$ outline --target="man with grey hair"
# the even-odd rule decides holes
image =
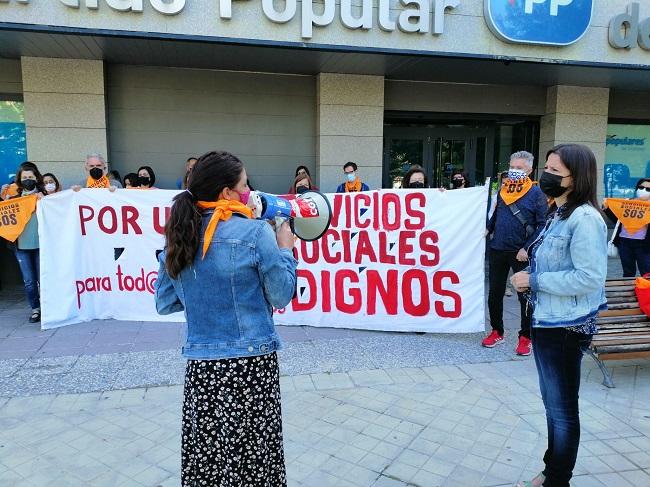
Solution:
[[[112,185],[109,180],[108,175],[108,166],[103,156],[98,153],[86,155],[84,167],[86,175],[86,179],[82,181],[79,185],[72,186],[73,191],[78,191],[82,188],[106,188],[113,191],[117,188],[122,188],[121,182],[114,180]]]
[[[497,196],[496,208],[488,222],[487,233],[490,237],[489,248],[489,287],[488,306],[492,331],[482,342],[483,346],[490,348],[504,342],[503,301],[509,271],[518,272],[526,268],[528,264],[527,250],[540,233],[545,224],[548,205],[546,198],[540,189],[530,179],[534,164],[534,156],[525,150],[511,154],[509,171]],[[532,313],[524,293],[517,293],[520,304],[521,326],[516,354],[526,356],[531,354],[530,330]]]

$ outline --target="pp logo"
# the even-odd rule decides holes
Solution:
[[[591,22],[593,7],[593,0],[485,0],[484,8],[486,21],[489,27],[496,36],[505,41],[516,43],[564,46],[577,42],[587,31]]]

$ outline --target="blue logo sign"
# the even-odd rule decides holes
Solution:
[[[485,17],[489,27],[496,36],[505,41],[516,43],[564,46],[577,42],[587,31],[591,22],[593,7],[593,0],[485,0]]]

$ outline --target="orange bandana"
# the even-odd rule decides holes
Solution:
[[[37,199],[36,195],[29,195],[27,196],[11,199],[0,203],[0,237],[4,238],[9,241],[13,242],[20,236],[35,210]]]
[[[505,179],[500,191],[500,195],[506,205],[510,205],[516,202],[528,192],[532,188],[533,183],[527,176],[523,181],[515,182]]]
[[[348,192],[360,192],[362,187],[362,185],[361,180],[357,177],[356,177],[354,182],[350,183],[351,182],[346,182],[345,185],[345,191]]]
[[[206,254],[218,224],[219,220],[228,221],[234,212],[243,214],[248,218],[252,218],[252,209],[245,205],[239,201],[222,199],[215,202],[197,201],[197,207],[204,209],[214,209],[214,213],[210,219],[205,231],[202,253],[202,259]]]
[[[621,223],[621,224],[630,234],[634,234],[650,223],[650,201],[644,201],[636,199],[632,200],[613,198],[607,198],[604,202],[606,206],[612,211]]]
[[[94,188],[92,189],[101,188],[109,188],[110,186],[110,182],[107,176],[105,174],[104,176],[98,180],[96,180],[89,176],[86,183],[86,188]]]

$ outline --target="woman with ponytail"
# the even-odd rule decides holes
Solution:
[[[251,219],[252,211],[247,205],[250,193],[245,168],[238,158],[226,152],[210,152],[200,157],[194,168],[186,190],[176,196],[165,229],[166,247],[159,257],[160,265],[155,297],[158,313],[163,314],[184,311],[188,329],[183,355],[188,359],[185,378],[182,431],[182,486],[216,485],[269,486],[287,486],[283,450],[278,362],[276,352],[281,345],[274,328],[272,309],[286,307],[295,293],[297,263],[292,253],[294,238],[286,222],[276,233],[266,221]]]

